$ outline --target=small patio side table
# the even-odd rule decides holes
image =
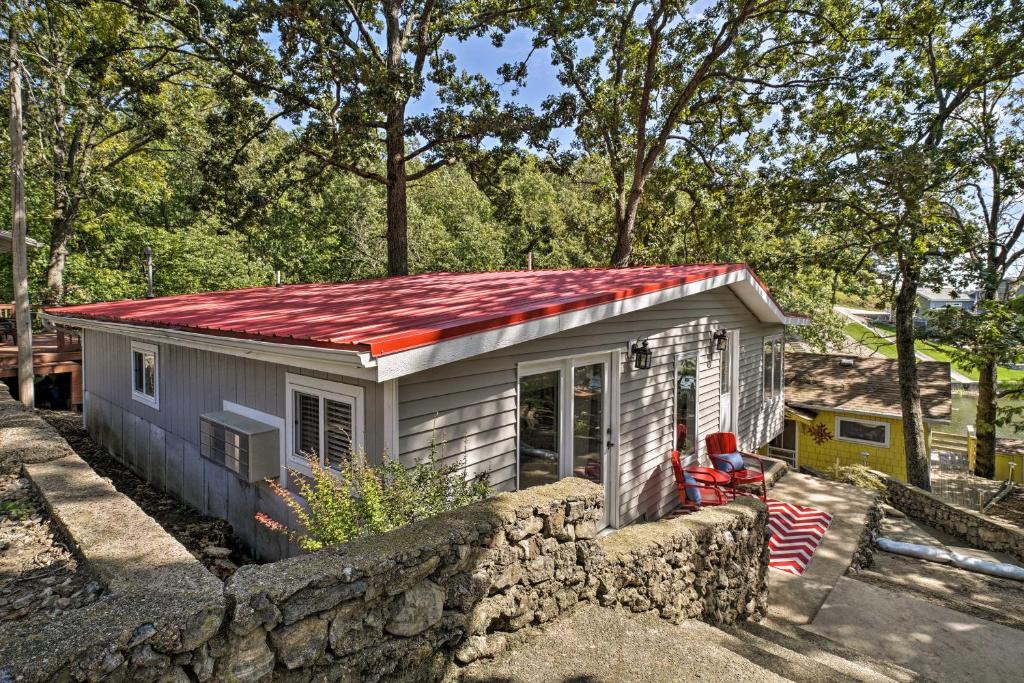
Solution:
[[[720,471],[712,467],[694,466],[689,466],[683,469],[686,472],[703,476],[703,477],[712,479],[717,486],[725,486],[730,483],[731,479],[729,474]]]

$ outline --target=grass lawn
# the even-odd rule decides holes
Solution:
[[[843,327],[845,334],[864,346],[888,358],[893,359],[897,358],[897,351],[894,343],[886,338],[880,336],[860,323],[850,322]]]
[[[926,340],[918,339],[914,341],[916,350],[931,359],[950,363],[953,369],[959,373],[968,377],[974,381],[980,379],[977,370],[970,370],[954,362],[949,354],[949,346]],[[1024,380],[1024,371],[1000,367],[998,371],[998,382],[1016,382]],[[886,332],[895,334],[895,328],[889,323],[878,323],[876,327]],[[864,328],[867,333],[877,337],[871,331]]]

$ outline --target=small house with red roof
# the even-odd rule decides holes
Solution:
[[[467,475],[486,473],[495,489],[503,492],[581,475],[605,486],[607,526],[616,527],[664,514],[678,503],[668,453],[677,446],[692,462],[704,460],[703,436],[716,431],[735,431],[743,450],[756,450],[781,432],[783,423],[782,334],[786,324],[804,324],[806,319],[783,312],[751,269],[741,263],[630,268],[427,274],[345,283],[291,285],[51,308],[43,314],[51,323],[80,330],[83,345],[85,425],[96,440],[140,475],[206,513],[227,519],[257,553],[271,559],[288,552],[282,541],[255,523],[255,512],[288,518],[264,481],[306,469],[309,453],[329,467],[359,450],[372,461],[387,454],[409,464],[428,455],[436,441],[444,458],[464,463]]]

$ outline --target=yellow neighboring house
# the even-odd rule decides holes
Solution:
[[[906,473],[897,361],[879,357],[866,358],[820,354],[787,352],[785,356],[785,420],[783,432],[768,445],[769,455],[782,458],[797,466],[806,466],[820,470],[830,467],[838,460],[841,464],[864,464],[905,481]],[[934,425],[949,424],[951,417],[951,391],[949,363],[929,361],[917,363],[927,443],[931,442],[931,431]]]

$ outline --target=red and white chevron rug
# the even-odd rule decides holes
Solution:
[[[799,576],[804,573],[832,520],[831,514],[810,507],[769,499],[767,503],[769,511],[769,527],[771,534],[769,545],[770,554],[769,567]]]

